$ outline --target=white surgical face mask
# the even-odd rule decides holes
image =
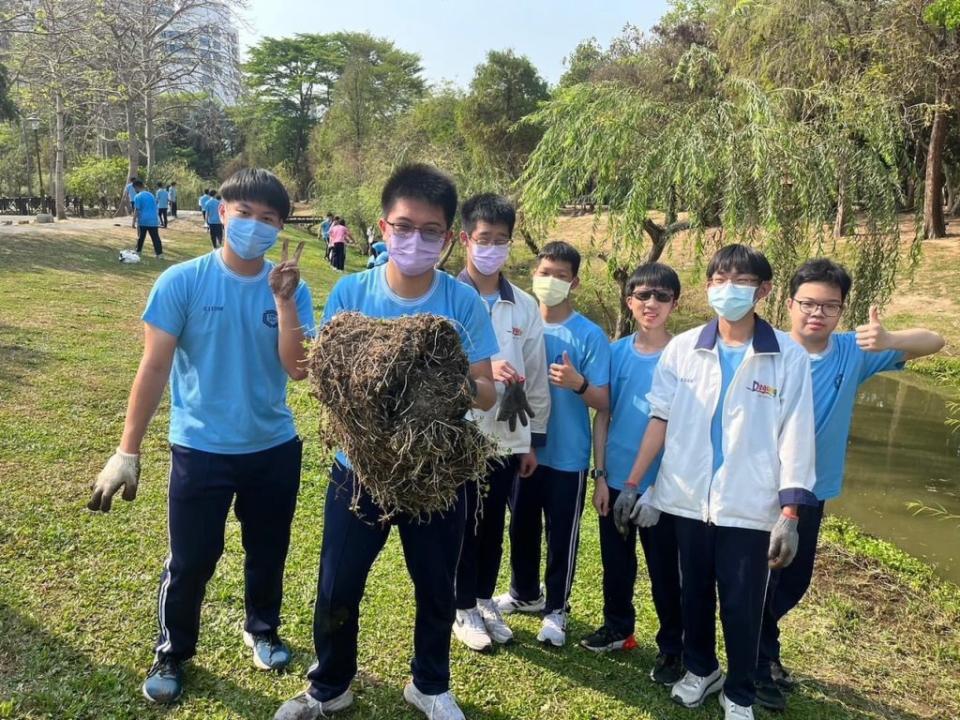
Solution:
[[[568,297],[572,283],[555,278],[551,276],[540,276],[538,275],[533,277],[532,288],[533,294],[548,307],[552,307],[560,304]]]
[[[743,318],[755,306],[756,287],[748,285],[737,285],[729,282],[723,285],[708,288],[708,302],[719,316],[731,322],[735,322]]]

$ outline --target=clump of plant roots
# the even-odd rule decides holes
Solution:
[[[353,504],[356,511],[360,490],[366,491],[383,513],[382,521],[401,513],[420,517],[452,507],[460,487],[470,481],[482,482],[496,449],[466,415],[473,402],[466,382],[469,364],[456,330],[446,318],[422,314],[386,320],[344,311],[324,326],[310,347],[308,362],[311,392],[322,404],[321,435],[329,445],[339,445],[351,462],[357,481]]]

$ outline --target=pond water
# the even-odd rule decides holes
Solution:
[[[960,515],[960,431],[954,432],[945,423],[948,413],[946,398],[893,375],[875,377],[860,389],[848,448],[845,486],[841,497],[826,504],[829,513],[851,519],[868,533],[892,542],[907,552],[931,563],[942,577],[960,585],[960,520],[945,520],[923,515],[915,516],[907,506],[913,500]]]

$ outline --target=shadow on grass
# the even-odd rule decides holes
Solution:
[[[136,245],[135,237],[124,238],[106,237],[99,241],[78,233],[73,235],[59,234],[48,237],[33,235],[22,235],[2,238],[0,242],[0,274],[11,273],[38,272],[48,270],[103,273],[148,279],[156,275],[157,263],[170,264],[154,259],[148,236],[142,255],[143,261],[137,264],[121,264],[118,259],[120,249],[134,249]],[[171,257],[175,262],[183,258]]]
[[[167,709],[150,705],[141,696],[142,674],[116,664],[100,664],[7,605],[0,602],[0,717],[47,717],[62,720],[77,718],[163,718]],[[187,694],[215,697],[233,717],[257,720],[271,716],[278,704],[274,699],[242,687],[193,664],[187,664],[185,677]]]
[[[29,382],[28,377],[49,364],[52,360],[50,353],[39,349],[40,331],[23,328],[0,322],[0,396],[7,397],[15,391],[22,391]]]

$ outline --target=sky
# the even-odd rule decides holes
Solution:
[[[243,51],[263,37],[281,37],[301,33],[322,33],[342,30],[363,31],[391,39],[399,48],[420,54],[426,80],[430,83],[450,81],[462,87],[468,85],[478,64],[483,62],[488,51],[510,49],[529,58],[548,82],[555,85],[564,71],[563,60],[581,40],[595,37],[604,48],[628,22],[647,31],[667,9],[668,0],[601,0],[595,3],[572,0],[339,0],[248,0],[245,27],[240,27],[240,40]]]

